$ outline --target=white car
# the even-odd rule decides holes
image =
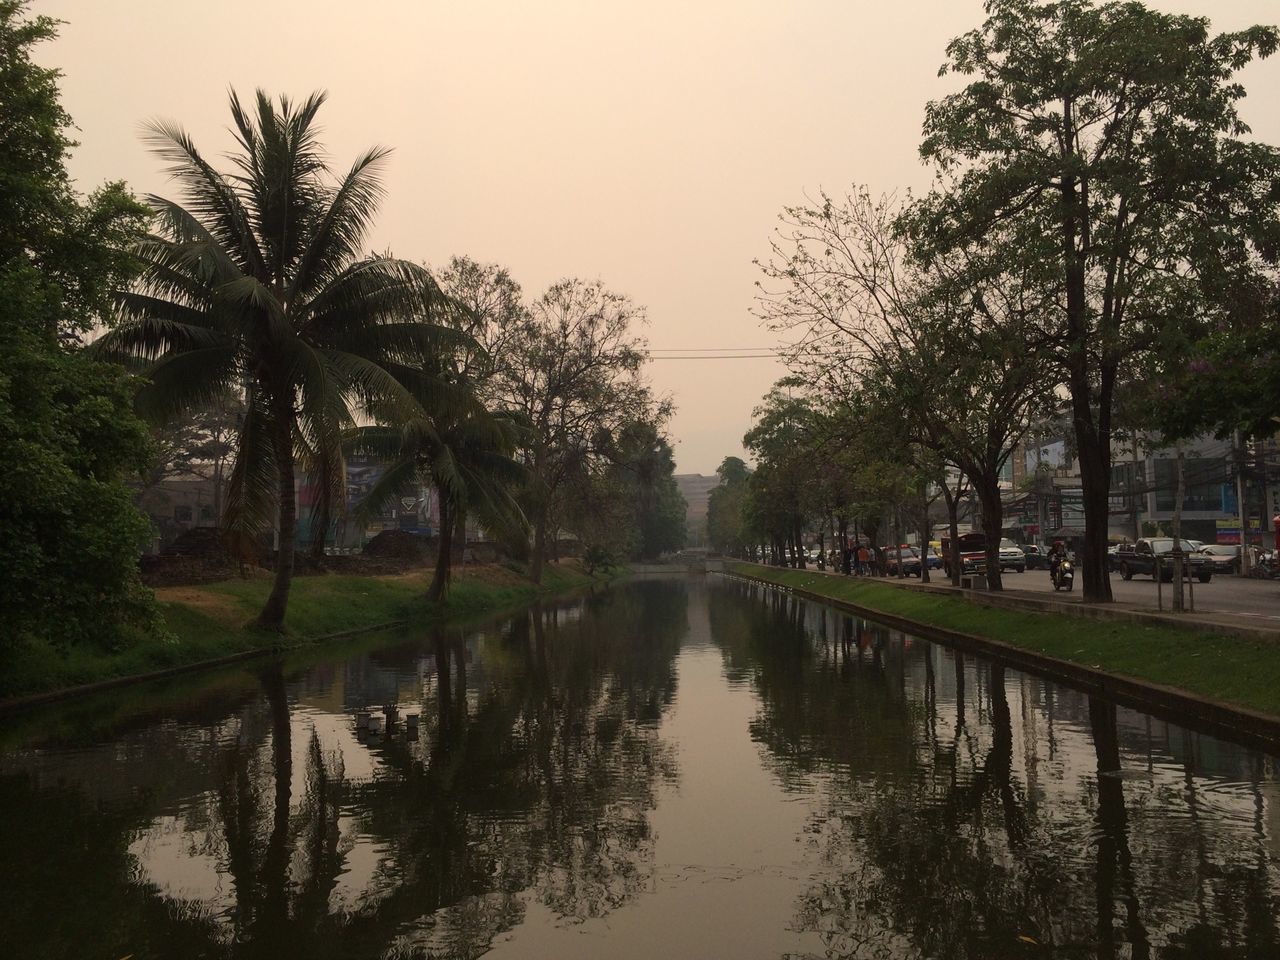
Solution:
[[[1026,569],[1026,558],[1022,549],[1014,542],[1006,538],[1001,540],[999,550],[1001,571],[1012,570],[1018,573],[1023,573]]]

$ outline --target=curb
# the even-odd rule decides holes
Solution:
[[[868,618],[911,634],[955,648],[997,658],[1010,665],[1138,708],[1181,726],[1195,726],[1215,735],[1274,752],[1280,748],[1280,717],[1192,694],[1180,689],[1134,679],[1031,651],[996,640],[922,623],[845,600],[836,599],[802,588],[792,588],[746,574],[726,572],[725,576],[770,587]]]

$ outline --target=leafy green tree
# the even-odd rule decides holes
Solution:
[[[402,370],[412,377],[416,361],[433,363],[442,350],[462,339],[445,328],[423,322],[444,299],[427,270],[410,262],[360,252],[383,190],[378,176],[389,151],[376,147],[361,155],[344,175],[331,177],[314,123],[326,97],[318,92],[297,103],[283,96],[276,104],[261,90],[249,107],[232,93],[230,103],[238,149],[234,175],[216,172],[181,128],[163,121],[151,124],[147,138],[183,189],[185,205],[153,195],[156,231],[136,248],[145,266],[140,282],[119,292],[121,322],[96,344],[103,355],[147,361],[140,408],[162,421],[196,408],[238,385],[246,391],[246,408],[228,488],[225,523],[242,536],[254,536],[275,521],[280,536],[274,584],[256,624],[269,629],[282,629],[292,577],[297,514],[295,480],[299,451],[330,493],[344,481],[340,440],[359,412],[375,402],[406,417],[421,416],[421,407],[396,377]]]
[[[647,420],[636,420],[624,425],[615,444],[610,472],[616,478],[629,506],[630,523],[635,533],[634,559],[654,560],[663,554],[680,550],[684,545],[686,536],[685,521],[687,505],[674,480],[673,448],[661,431],[661,423]]]
[[[1008,268],[996,259],[965,252],[916,261],[899,230],[915,213],[892,198],[873,199],[863,190],[840,199],[821,194],[818,203],[786,209],[772,260],[762,268],[772,285],[760,298],[760,312],[773,327],[800,334],[790,357],[795,368],[830,395],[854,404],[858,432],[880,434],[867,444],[861,460],[894,461],[899,472],[913,479],[891,496],[900,502],[909,487],[918,501],[933,485],[946,492],[954,521],[957,497],[945,465],[950,464],[971,481],[979,499],[988,543],[991,588],[1001,589],[997,558],[1003,519],[1000,480],[1007,461],[1035,417],[1052,403],[1057,379],[1048,354],[1052,344],[1045,332],[1051,293],[1032,268]]]
[[[744,461],[737,457],[729,456],[722,461],[716,472],[719,477],[719,484],[710,491],[708,502],[708,527],[709,541],[714,549],[735,556],[748,555],[754,557],[754,546],[748,539],[743,515],[745,498],[751,473]]]
[[[531,577],[537,583],[554,547],[553,540],[569,506],[567,495],[574,489],[580,494],[603,470],[615,438],[629,421],[662,419],[660,408],[640,376],[644,344],[633,329],[644,321],[643,311],[625,296],[608,290],[601,283],[569,279],[554,284],[531,306],[529,322],[519,324],[506,346],[504,379],[499,387],[502,405],[529,425],[531,432],[523,453],[533,478],[525,509],[533,529]]]
[[[1086,531],[1083,573],[1085,598],[1096,601],[1112,599],[1106,561],[1113,403],[1118,385],[1145,352],[1193,339],[1196,328],[1213,324],[1236,278],[1258,250],[1273,256],[1280,247],[1280,155],[1270,146],[1242,139],[1247,132],[1236,108],[1245,91],[1233,78],[1249,61],[1275,52],[1280,36],[1269,26],[1213,36],[1205,19],[1159,13],[1135,2],[987,0],[984,25],[951,42],[944,71],[968,79],[964,89],[928,106],[921,153],[936,165],[942,181],[921,208],[912,232],[922,257],[974,250],[995,261],[1039,271],[1060,303],[1049,332],[1069,396],[1082,482]]]
[[[408,421],[402,424],[358,429],[354,444],[367,451],[376,453],[391,463],[362,503],[360,510],[375,513],[402,495],[416,491],[422,479],[427,479],[439,496],[440,540],[433,578],[426,598],[440,602],[447,596],[451,581],[456,516],[471,510],[490,530],[525,530],[526,522],[517,497],[529,481],[527,470],[515,457],[520,435],[517,425],[510,417],[490,414],[477,405],[459,415],[445,415]]]
[[[803,532],[812,511],[813,467],[811,445],[815,432],[817,412],[811,399],[799,391],[800,384],[785,378],[775,386],[753,412],[755,423],[743,438],[743,445],[756,457],[759,467],[751,482],[764,498],[757,501],[755,517],[764,524],[764,531],[774,546],[775,559],[781,562],[788,554],[796,567],[804,568]]]
[[[150,527],[134,508],[125,478],[145,469],[151,450],[146,428],[132,413],[132,391],[120,368],[90,359],[77,340],[110,310],[110,290],[129,276],[133,261],[123,250],[141,233],[145,212],[119,183],[105,186],[85,200],[75,193],[64,164],[73,144],[67,136],[71,121],[60,105],[56,72],[31,61],[34,45],[55,36],[54,20],[27,16],[25,2],[0,0],[0,303],[4,303],[4,321],[0,325],[0,559],[0,643],[5,648],[32,641],[52,643],[61,648],[85,641],[112,647],[126,642],[130,630],[155,626],[153,599],[138,579],[137,552]]]

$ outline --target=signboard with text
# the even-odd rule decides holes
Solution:
[[[1220,544],[1237,545],[1241,544],[1241,521],[1238,516],[1216,520],[1216,542]],[[1257,544],[1261,539],[1261,528],[1258,520],[1254,518],[1249,520],[1249,541]]]

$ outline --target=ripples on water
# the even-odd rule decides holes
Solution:
[[[57,957],[814,957],[1280,957],[1280,795],[1274,758],[762,588],[722,580],[627,583],[570,605],[543,607],[486,628],[371,640],[289,661],[120,693],[8,721],[0,750],[0,812],[6,825],[0,864],[4,956]],[[360,712],[384,719],[382,732],[358,730]]]

